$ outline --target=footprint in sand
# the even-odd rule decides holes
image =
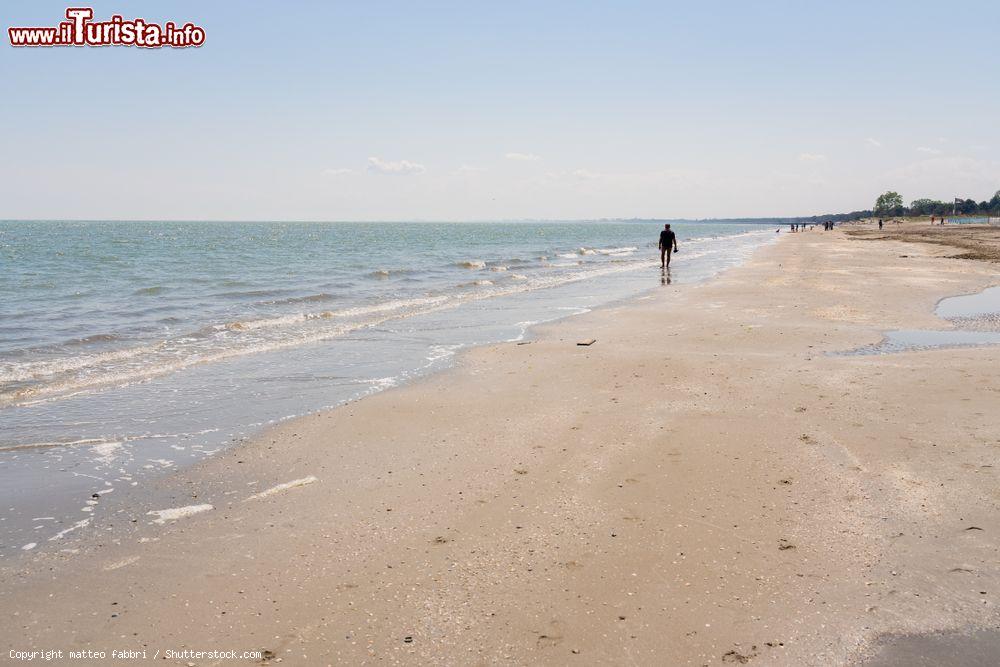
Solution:
[[[746,664],[753,658],[757,656],[757,648],[755,644],[748,653],[744,654],[736,650],[730,650],[722,656],[722,662],[727,663]]]

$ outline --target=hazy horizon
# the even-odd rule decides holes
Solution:
[[[896,189],[907,203],[920,197],[989,199],[1000,186],[1000,92],[988,81],[1000,62],[991,32],[1000,19],[1000,4],[980,1],[944,6],[928,2],[846,3],[818,7],[784,2],[696,5],[637,2],[591,6],[568,3],[507,3],[502,6],[302,3],[293,5],[123,2],[93,4],[96,21],[115,14],[157,22],[195,22],[206,29],[206,45],[193,49],[79,48],[1,48],[6,160],[0,167],[0,218],[9,219],[392,221],[659,219],[699,220],[802,217],[869,209],[880,192]],[[4,27],[57,25],[68,5],[45,0],[7,2]],[[961,42],[941,36],[942,25],[959,29]]]
[[[298,219],[208,219],[188,218],[184,219],[150,218],[0,218],[0,222],[14,222],[37,223],[56,222],[76,223],[99,222],[122,223],[132,222],[145,223],[218,223],[279,224],[489,224],[599,223],[604,222],[641,223],[678,223],[757,224],[770,224],[777,221],[796,220],[835,214],[818,214],[818,216],[777,216],[730,218],[625,218],[617,217],[595,218],[520,218],[498,219],[382,219],[360,220],[347,219],[331,220],[316,219],[312,220]]]

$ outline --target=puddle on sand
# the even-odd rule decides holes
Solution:
[[[881,342],[874,345],[864,346],[848,352],[838,353],[842,355],[857,356],[884,354],[908,351],[920,351],[943,348],[969,347],[996,344],[1000,344],[1000,332],[957,330],[900,330],[887,332]]]
[[[941,300],[934,311],[938,316],[949,320],[959,318],[975,318],[985,316],[995,316],[1000,315],[1000,286],[985,289],[980,293],[945,298]]]
[[[835,356],[852,356],[875,355],[909,351],[921,351],[944,348],[970,347],[1000,344],[1000,286],[985,289],[979,293],[946,298],[940,301],[934,313],[951,322],[955,328],[947,330],[897,330],[887,332],[878,344],[863,346],[850,351],[835,353]]]
[[[938,316],[951,321],[954,326],[960,329],[975,331],[1000,332],[1000,286],[989,288],[977,294],[966,295],[947,298],[941,301],[935,311]]]

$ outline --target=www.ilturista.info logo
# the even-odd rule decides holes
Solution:
[[[133,46],[147,48],[171,47],[175,48],[198,47],[204,44],[206,38],[205,29],[189,22],[180,27],[171,21],[162,25],[147,22],[141,18],[126,20],[120,15],[114,15],[107,21],[93,22],[94,10],[88,7],[70,7],[65,12],[66,20],[53,27],[8,27],[8,33],[11,45],[15,47],[98,46]]]

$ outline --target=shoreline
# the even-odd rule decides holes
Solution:
[[[988,469],[968,473],[921,441],[957,439],[982,458],[992,445],[975,439],[997,424],[978,410],[989,397],[963,393],[962,373],[996,392],[997,379],[982,360],[1000,358],[997,348],[904,353],[907,359],[831,359],[820,352],[879,340],[880,331],[897,326],[940,326],[932,308],[938,298],[996,283],[989,271],[968,261],[942,267],[939,253],[924,247],[903,261],[885,244],[861,249],[841,234],[812,231],[761,248],[745,263],[704,283],[653,293],[538,326],[531,345],[496,344],[465,351],[452,367],[412,383],[285,423],[155,485],[170,508],[211,504],[213,509],[154,529],[134,508],[119,508],[123,521],[137,524],[114,543],[81,545],[79,558],[48,554],[0,570],[13,602],[5,627],[49,645],[71,636],[94,647],[135,631],[136,644],[266,649],[288,661],[585,662],[622,659],[795,664],[815,659],[850,660],[880,634],[996,624],[996,610],[933,572],[946,558],[952,538],[905,536],[955,508],[956,501],[974,499],[976,533],[959,535],[970,554],[995,551],[996,513],[982,512]],[[996,590],[998,568],[965,562],[981,590]],[[930,405],[919,405],[920,383],[940,376],[948,370]],[[965,430],[924,422],[928,413],[964,416]],[[963,479],[952,498],[930,490],[940,475]],[[872,293],[850,263],[880,275],[885,293]],[[893,399],[866,415],[874,390],[888,387]],[[74,588],[71,600],[47,601],[46,592],[65,595],[67,582]],[[118,611],[98,616],[104,602],[112,597]],[[888,453],[868,443],[873,437],[887,440]],[[102,560],[102,570],[84,568],[81,561]],[[574,345],[582,338],[598,339],[591,348]],[[937,609],[942,594],[953,608]],[[171,620],[152,627],[146,617]],[[3,633],[11,649],[21,640]],[[840,392],[851,385],[864,396]]]
[[[237,443],[255,439],[277,424],[331,409],[447,369],[455,351],[513,341],[531,327],[623,302],[655,289],[651,275],[655,260],[649,257],[648,266],[614,271],[606,277],[574,280],[545,289],[517,292],[497,297],[483,296],[447,310],[472,309],[454,318],[454,330],[435,331],[435,326],[448,323],[447,315],[439,322],[434,312],[403,320],[430,329],[430,335],[438,334],[440,343],[422,351],[398,350],[399,361],[382,364],[368,378],[350,376],[350,368],[304,366],[301,361],[286,372],[330,376],[342,371],[352,380],[343,387],[334,385],[328,397],[309,386],[303,396],[270,388],[285,406],[281,410],[268,408],[251,382],[236,388],[258,397],[257,409],[246,409],[243,422],[234,422],[221,399],[222,412],[217,421],[194,424],[165,424],[149,433],[107,431],[110,435],[85,437],[76,442],[32,441],[3,449],[18,459],[7,473],[11,488],[9,495],[24,501],[10,508],[3,535],[5,558],[17,558],[27,543],[46,544],[51,533],[34,530],[36,522],[27,520],[41,514],[52,517],[55,530],[94,516],[105,508],[92,506],[92,494],[106,495],[103,490],[114,486],[118,498],[127,494],[129,504],[146,504],[141,491],[178,471],[196,465]],[[743,249],[725,246],[744,242],[759,246],[773,242],[768,232],[754,230],[716,236],[697,236],[686,240],[699,246],[699,253],[718,253],[721,257],[697,260],[674,274],[674,280],[704,282],[738,259]],[[75,480],[49,476],[52,458],[61,469],[76,469]],[[58,493],[59,502],[49,502],[53,495],[34,497],[30,488],[50,484]],[[213,368],[208,365],[191,370],[202,375],[222,375],[235,372],[225,366]],[[250,375],[261,361],[247,357],[240,368]],[[497,315],[477,311],[479,301],[491,303]],[[357,354],[356,342],[341,340],[338,345],[347,345],[345,355]],[[311,355],[308,345],[291,352],[302,357]],[[536,304],[563,304],[558,310],[545,310]],[[377,327],[360,338],[378,338]],[[479,315],[486,315],[478,327],[462,322],[476,322]],[[46,455],[49,447],[56,451],[50,458]],[[136,481],[139,493],[130,493]],[[393,334],[381,335],[388,340]]]

